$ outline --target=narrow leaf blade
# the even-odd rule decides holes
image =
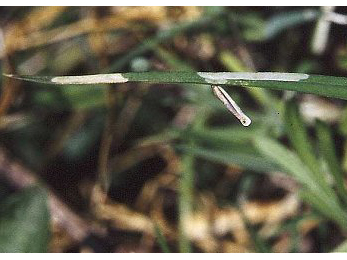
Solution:
[[[344,186],[344,181],[343,172],[340,165],[335,152],[335,147],[333,139],[332,134],[327,124],[321,121],[317,121],[316,126],[319,143],[321,153],[325,160],[334,179],[337,190],[341,197],[347,202],[347,192]]]
[[[248,72],[159,72],[133,72],[129,73],[122,73],[104,74],[77,76],[39,76],[5,75],[12,78],[40,83],[65,85],[72,84],[94,84],[135,82],[180,84],[185,83],[216,85],[231,85],[249,87],[256,87],[273,89],[278,90],[288,90],[314,94],[343,99],[347,99],[347,78],[343,77],[339,77],[316,75],[311,75],[300,73],[256,72],[258,73]]]

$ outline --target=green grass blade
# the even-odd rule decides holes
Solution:
[[[186,226],[189,222],[193,207],[193,200],[194,178],[194,157],[188,154],[184,154],[182,158],[182,163],[183,169],[182,173],[180,177],[179,198],[179,249],[181,253],[187,253],[191,252],[191,244],[188,237],[186,233]]]
[[[248,90],[255,100],[260,103],[263,107],[268,108],[272,108],[276,106],[278,102],[277,97],[273,96],[268,90],[259,88],[249,88]],[[224,51],[220,53],[220,59],[222,63],[228,70],[236,72],[249,71],[251,70],[245,66],[232,52],[226,51]]]
[[[332,251],[334,253],[346,253],[347,251],[347,240],[345,240],[345,241],[341,243],[341,244]]]
[[[254,226],[252,226],[244,215],[242,211],[241,210],[241,215],[246,228],[251,238],[251,239],[254,249],[256,253],[272,253],[271,248],[267,243],[258,233]]]
[[[285,109],[285,122],[287,133],[292,145],[295,149],[303,162],[314,172],[319,170],[318,162],[314,154],[312,145],[307,134],[307,129],[306,131],[305,125],[299,113],[298,108],[294,100],[289,100],[291,101],[286,102]]]
[[[325,192],[315,178],[314,178],[312,173],[306,165],[302,162],[298,156],[276,141],[265,137],[255,137],[255,146],[262,154],[272,159],[274,163],[278,164],[283,170],[295,178],[303,186],[304,198],[306,200],[320,212],[324,215],[337,222],[341,227],[346,228],[347,222],[346,214],[340,206],[335,196],[331,196],[332,192]]]
[[[250,128],[245,131],[243,126],[232,126],[230,127],[205,127],[201,129],[196,130],[182,131],[178,131],[183,139],[192,139],[199,142],[212,146],[219,150],[231,150],[230,148],[236,144],[246,146],[250,146],[254,136],[265,132],[265,130],[258,128]]]
[[[280,33],[290,28],[312,21],[318,18],[320,12],[314,9],[303,9],[305,10],[293,11],[284,13],[280,13],[270,18],[266,23],[264,35],[265,39],[268,40],[272,38],[277,36]]]
[[[271,160],[278,165],[289,174],[295,178],[299,183],[310,189],[320,193],[321,191],[320,187],[312,177],[312,174],[309,169],[300,159],[296,154],[290,151],[284,146],[278,142],[274,140],[264,137],[259,136],[255,138],[255,145],[259,152]]]
[[[179,59],[179,57],[175,54],[166,50],[163,48],[156,48],[155,51],[156,51],[156,55],[160,58],[173,69],[176,71],[197,71],[193,68],[195,67],[190,66],[186,61]]]
[[[182,71],[196,73],[196,71],[194,67],[189,64],[185,61],[181,59],[175,54],[171,52],[167,51],[162,48],[156,48],[156,52],[157,56],[172,68],[172,70],[177,71]],[[210,97],[210,91],[206,89],[200,88],[195,84],[184,83],[183,86],[185,90],[192,91],[197,94],[197,99],[200,100],[205,97],[208,96]],[[206,95],[207,93],[208,91],[208,95]]]
[[[166,41],[171,39],[177,35],[193,29],[198,29],[210,24],[216,17],[220,16],[223,12],[223,8],[218,8],[213,11],[205,13],[202,18],[194,21],[180,23],[170,28],[161,30],[153,37],[146,39],[141,43],[118,60],[112,64],[108,69],[107,72],[116,71],[120,69],[128,63],[129,61],[137,56],[144,54],[147,51],[152,50],[162,43]]]
[[[158,225],[156,224],[154,225],[154,229],[160,248],[161,248],[163,253],[171,253],[170,249],[169,248],[167,241],[166,241],[165,237],[161,231]]]
[[[314,94],[343,99],[347,99],[347,78],[343,77],[326,76],[318,75],[311,75],[300,73],[256,72],[258,73],[246,72],[156,72],[131,72],[129,73],[122,73],[104,74],[80,76],[32,76],[10,75],[5,75],[13,78],[40,83],[65,85],[70,84],[91,84],[114,83],[136,82],[155,83],[165,83],[180,84],[184,83],[225,85],[229,85],[249,87],[258,87],[279,90],[288,90]]]
[[[325,199],[319,196],[316,196],[316,193],[306,190],[301,190],[300,193],[301,198],[313,207],[324,216],[336,222],[343,230],[347,230],[347,221],[346,214],[341,208],[331,207],[329,200],[323,200]]]
[[[285,106],[285,122],[287,133],[292,145],[295,149],[303,163],[305,163],[310,170],[313,174],[312,176],[325,192],[331,193],[331,196],[335,196],[329,186],[323,173],[320,169],[319,163],[315,156],[313,148],[309,139],[305,125],[299,113],[298,108],[293,99],[292,101],[287,102]]]
[[[201,147],[194,147],[186,145],[177,145],[176,147],[179,151],[196,156],[197,157],[212,161],[219,163],[230,165],[237,165],[249,170],[260,172],[267,172],[272,171],[279,170],[279,168],[267,159],[261,156],[254,153],[222,151],[215,149],[208,149]],[[230,151],[235,149],[229,146]]]
[[[335,152],[335,147],[333,137],[328,125],[321,121],[317,121],[316,126],[317,134],[319,142],[320,147],[320,151],[326,162],[334,179],[337,190],[339,194],[346,203],[347,201],[347,192],[344,183],[343,172],[340,165]]]

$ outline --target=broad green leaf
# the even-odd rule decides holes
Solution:
[[[36,187],[32,187],[10,196],[3,201],[0,205],[0,252],[20,252],[24,253],[29,252],[46,252],[50,234],[50,227],[49,222],[50,220],[47,203],[47,192],[41,188]]]
[[[92,84],[138,82],[153,83],[168,83],[179,84],[188,83],[214,85],[230,85],[248,87],[258,87],[279,90],[288,90],[314,94],[343,99],[347,99],[347,78],[343,77],[339,77],[318,75],[312,75],[300,73],[259,72],[255,73],[249,72],[162,72],[143,72],[135,73],[132,72],[128,73],[123,73],[103,74],[79,76],[35,76],[5,75],[17,79],[40,83],[64,85],[75,84],[88,85]]]

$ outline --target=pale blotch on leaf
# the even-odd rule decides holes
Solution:
[[[128,79],[124,77],[121,73],[116,73],[112,74],[98,74],[94,75],[74,76],[63,76],[55,77],[51,79],[51,82],[58,84],[92,84],[113,83],[123,83],[128,82]]]
[[[290,82],[304,80],[309,78],[309,74],[295,73],[290,73],[268,72],[259,72],[255,73],[251,72],[212,72],[214,73],[208,72],[198,72],[197,74],[201,77],[208,83],[213,84],[226,84],[230,80],[239,80],[262,81],[281,81]]]

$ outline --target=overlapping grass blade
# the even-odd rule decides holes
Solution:
[[[306,130],[305,125],[299,113],[298,108],[294,100],[291,100],[286,103],[285,108],[285,122],[287,133],[292,145],[295,149],[298,155],[304,164],[306,164],[312,174],[312,176],[325,192],[330,193],[331,196],[336,197],[334,193],[327,182],[325,177],[322,171],[321,171],[319,163],[314,153],[314,149],[312,146]]]
[[[267,172],[272,171],[279,170],[279,168],[269,160],[255,153],[238,152],[222,151],[215,149],[209,149],[202,147],[193,147],[186,145],[177,145],[176,147],[179,151],[196,156],[197,157],[216,162],[229,165],[236,165],[246,169],[255,171],[260,172]],[[229,147],[231,151],[232,150],[238,150],[233,148]]]
[[[297,155],[289,150],[277,141],[264,137],[259,136],[255,138],[255,146],[263,155],[269,158],[286,172],[294,177],[303,187],[302,191],[303,193],[303,198],[314,207],[322,214],[339,224],[344,229],[346,229],[347,223],[346,212],[341,208],[339,203],[333,193],[333,191],[325,191],[317,181],[310,169],[303,163]]]
[[[197,141],[214,147],[219,150],[229,150],[230,152],[232,146],[238,145],[249,146],[252,140],[255,135],[264,133],[265,130],[258,128],[249,128],[246,132],[242,126],[231,126],[229,127],[204,127],[203,129],[186,131],[179,131],[180,135],[185,139],[192,139]],[[240,149],[237,150],[240,151]]]
[[[271,108],[275,107],[278,102],[277,98],[268,91],[270,90],[258,88],[249,88],[248,90],[255,100],[260,103],[263,107],[267,108]],[[252,72],[249,68],[244,65],[241,60],[240,60],[231,52],[227,51],[223,51],[220,55],[220,59],[222,63],[228,70],[236,72],[240,72],[247,71]]]
[[[346,212],[344,212],[341,208],[331,207],[330,208],[329,201],[331,200],[327,200],[321,197],[322,196],[317,196],[317,194],[308,190],[300,190],[300,195],[302,198],[304,200],[313,207],[319,212],[323,215],[331,220],[335,221],[341,228],[345,230],[347,229],[346,225],[347,223]]]
[[[344,185],[343,170],[342,172],[341,166],[337,158],[335,151],[335,147],[333,137],[328,125],[321,121],[317,121],[316,126],[317,134],[319,142],[320,151],[327,164],[332,175],[334,179],[338,194],[342,197],[346,203],[347,201],[347,193],[346,189]]]

